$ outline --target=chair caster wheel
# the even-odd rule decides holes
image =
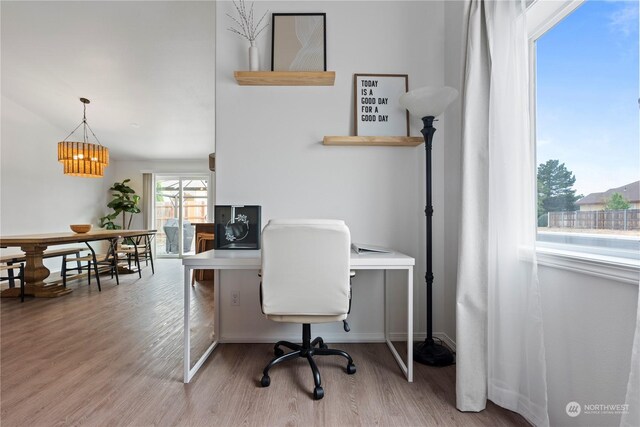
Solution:
[[[264,387],[268,387],[270,384],[270,377],[266,375],[264,375],[261,380],[261,386]]]
[[[351,363],[347,365],[346,370],[347,374],[352,375],[356,373],[356,365]]]
[[[327,349],[329,347],[323,342],[322,342],[319,347],[319,348],[323,349]]]
[[[314,388],[313,396],[315,400],[319,400],[323,398],[324,396],[324,391],[322,387],[318,386]]]
[[[274,354],[276,357],[280,357],[280,356],[284,355],[284,351],[280,348],[278,347],[274,347]]]

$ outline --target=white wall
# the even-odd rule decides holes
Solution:
[[[247,69],[247,43],[225,29],[230,25],[224,12],[232,12],[231,2],[219,2],[217,15],[216,108],[217,203],[222,204],[260,204],[263,208],[263,225],[272,217],[323,217],[344,219],[350,227],[353,241],[390,246],[417,258],[418,263],[415,270],[416,330],[424,332],[424,148],[358,147],[328,147],[320,144],[324,135],[351,135],[353,126],[353,73],[408,73],[410,88],[442,84],[444,79],[442,62],[444,45],[443,4],[436,2],[256,2],[256,9],[274,12],[327,12],[327,68],[337,72],[335,87],[239,87],[233,79],[233,70]],[[298,327],[274,324],[263,319],[258,310],[257,278],[254,272],[228,272],[222,274],[222,325],[224,339],[281,338],[285,331],[293,336],[299,335]],[[354,305],[350,316],[352,333],[344,336],[338,324],[326,328],[344,339],[380,339],[382,335],[382,281],[380,273],[362,272],[354,283]],[[434,154],[434,205],[442,206],[442,190],[444,125],[437,133]],[[437,210],[434,220],[434,258],[436,281],[443,276],[443,209]],[[270,64],[270,34],[260,39],[261,69],[268,69]],[[392,308],[398,309],[393,330],[402,331],[403,295],[398,294]],[[231,307],[228,300],[232,288],[241,290],[241,307]],[[444,295],[437,284],[434,307],[442,307]],[[434,330],[441,331],[443,313],[438,310]],[[419,119],[412,120],[412,135],[419,135]],[[402,282],[402,274],[389,274],[391,282]]]
[[[620,415],[589,415],[583,413],[574,418],[567,416],[565,409],[567,403],[574,401],[582,404],[624,404],[629,373],[638,297],[638,284],[629,284],[545,266],[539,266],[539,276],[541,288],[546,354],[550,422],[552,426],[619,426]]]
[[[57,142],[63,139],[70,131],[55,127],[41,117],[33,113],[7,97],[1,97],[0,181],[0,235],[28,234],[70,231],[69,224],[90,223],[97,227],[99,217],[103,215],[102,209],[107,203],[107,189],[111,181],[112,167],[107,167],[104,178],[85,178],[65,176],[61,165],[57,160]],[[59,270],[59,259],[44,262],[51,270]],[[8,248],[2,253],[16,253],[18,248]]]

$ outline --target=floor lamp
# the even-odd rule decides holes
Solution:
[[[434,278],[432,260],[432,219],[433,215],[432,196],[432,146],[433,136],[436,130],[433,126],[434,119],[445,111],[447,107],[458,95],[457,90],[449,87],[425,87],[403,94],[400,98],[400,104],[413,115],[422,119],[424,127],[421,131],[425,140],[426,162],[426,204],[425,208],[426,224],[426,312],[427,336],[425,340],[414,345],[414,360],[420,363],[435,366],[451,365],[454,361],[453,353],[445,346],[435,343],[433,337],[432,290]]]

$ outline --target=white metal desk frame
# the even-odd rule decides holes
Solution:
[[[220,299],[220,281],[219,270],[259,270],[261,266],[260,250],[221,251],[210,250],[196,255],[183,258],[184,274],[184,383],[189,383],[194,376],[220,342],[221,331],[219,303]],[[385,341],[404,374],[409,382],[413,382],[413,267],[416,261],[408,256],[397,252],[385,253],[356,254],[352,251],[350,269],[355,270],[407,270],[407,364],[405,364],[389,337],[387,300],[386,295],[387,288],[386,271],[384,275],[384,319]],[[216,308],[215,313],[215,339],[191,369],[190,364],[190,317],[191,287],[191,273],[192,269],[216,269],[214,295]]]

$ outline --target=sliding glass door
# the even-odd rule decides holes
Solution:
[[[209,175],[187,175],[181,176],[156,174],[155,179],[155,187],[154,210],[155,216],[154,223],[157,230],[156,243],[156,253],[158,257],[177,257],[195,253],[195,224],[207,222],[209,207]]]

